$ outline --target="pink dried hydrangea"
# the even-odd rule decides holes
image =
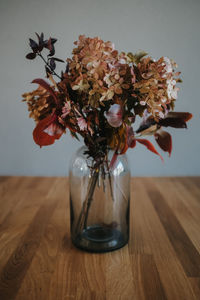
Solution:
[[[161,57],[158,61],[154,61],[149,56],[148,58],[144,58],[138,63],[137,68],[141,77],[141,80],[138,80],[134,85],[135,91],[138,97],[140,105],[147,107],[148,112],[152,114],[156,118],[164,118],[168,111],[168,107],[173,107],[173,103],[177,98],[177,93],[179,89],[175,84],[181,80],[177,77],[180,75],[180,72],[175,72],[174,70],[177,66],[174,62],[166,57]]]
[[[89,95],[88,99],[90,104],[97,107],[104,101],[111,100],[115,101],[117,95],[121,95],[123,92],[131,87],[132,79],[131,71],[128,62],[128,57],[123,53],[119,54],[117,50],[115,50],[114,44],[110,42],[105,42],[97,37],[92,39],[84,36],[80,36],[78,41],[74,43],[78,46],[73,51],[73,55],[72,59],[68,59],[70,73],[72,77],[71,86],[73,90],[77,90],[83,97],[85,93]]]

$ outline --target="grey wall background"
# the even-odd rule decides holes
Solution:
[[[185,175],[200,175],[200,140],[199,136],[200,120],[200,99],[199,95],[200,79],[199,64],[200,42],[200,0],[80,0],[0,0],[0,175],[66,175],[71,154],[81,145],[71,138],[69,134],[64,136],[52,146],[40,148],[32,141],[33,120],[28,118],[27,108],[25,104],[21,102],[21,94],[36,87],[30,84],[33,78],[44,77],[43,65],[39,60],[32,62],[25,59],[28,49],[28,38],[34,36],[34,32],[43,32],[48,36],[58,37],[56,50],[58,57],[65,58],[70,57],[74,42],[81,33],[91,37],[98,36],[105,40],[110,40],[115,43],[117,49],[127,51],[145,50],[154,57],[168,56],[177,62],[182,73],[183,82],[176,105],[176,111],[191,111],[194,116],[187,129],[169,130],[173,135],[173,151],[170,159],[164,152],[165,163],[163,164],[158,157],[145,149],[141,144],[134,149],[128,151],[132,173],[132,175],[144,176]]]

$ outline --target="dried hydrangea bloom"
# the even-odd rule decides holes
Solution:
[[[28,107],[28,111],[30,112],[29,117],[33,118],[36,122],[44,118],[50,114],[55,106],[55,103],[53,99],[50,95],[47,90],[41,87],[40,87],[35,90],[31,92],[27,93],[25,93],[21,96],[25,99],[22,100],[25,101],[27,103]]]
[[[128,58],[125,53],[118,53],[111,42],[105,42],[98,37],[92,38],[87,38],[84,36],[80,36],[78,41],[74,42],[77,46],[73,51],[73,55],[72,59],[68,59],[70,76],[70,82],[72,89],[82,95],[82,101],[86,100],[86,104],[97,107],[105,101],[112,100],[115,102],[117,96],[123,94],[123,97],[126,98],[124,94],[132,85],[134,73],[129,66]],[[87,93],[90,97],[85,97]]]
[[[164,118],[165,115],[169,108],[173,106],[173,101],[177,100],[177,93],[179,89],[176,87],[176,83],[181,80],[177,76],[181,73],[173,71],[177,66],[174,62],[165,57],[161,57],[158,61],[153,61],[149,56],[148,58],[144,58],[139,62],[137,66],[138,74],[138,79],[134,85],[134,87],[138,97],[140,105],[146,106],[149,113],[150,113],[156,118]]]

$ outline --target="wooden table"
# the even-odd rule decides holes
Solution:
[[[0,300],[16,300],[56,300],[77,299],[84,300],[111,299],[116,300],[137,299],[160,300],[164,299],[181,300],[200,299],[200,178],[132,178],[131,195],[131,231],[129,245],[119,250],[104,254],[91,254],[75,249],[70,240],[69,219],[68,183],[66,178],[12,177],[0,177]]]

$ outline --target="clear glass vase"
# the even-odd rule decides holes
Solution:
[[[128,243],[129,235],[129,216],[130,194],[130,172],[128,166],[126,155],[118,155],[116,160],[112,168],[108,167],[113,156],[113,152],[109,150],[107,158],[107,165],[102,164],[96,169],[92,168],[93,164],[92,158],[88,158],[85,152],[87,149],[84,145],[75,154],[71,161],[69,177],[70,181],[70,200],[71,238],[74,245],[81,249],[92,252],[105,252],[114,250],[122,247]]]

